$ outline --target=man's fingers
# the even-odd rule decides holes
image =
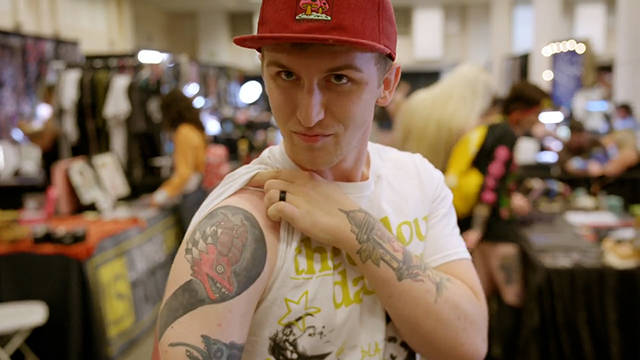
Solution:
[[[294,220],[299,211],[295,206],[289,203],[279,201],[270,206],[267,211],[267,214],[270,219],[277,222],[286,221],[292,224],[294,223]]]
[[[246,187],[264,188],[265,183],[268,181],[276,178],[278,170],[266,170],[268,171],[263,171],[258,173],[247,183]]]
[[[265,193],[264,202],[267,209],[276,203],[281,202],[280,196],[281,190],[273,189]],[[293,194],[287,192],[285,196],[285,202],[286,202],[297,207],[301,205],[300,198]]]
[[[268,180],[263,186],[265,194],[273,190],[282,191],[280,190],[289,192],[292,191],[292,184],[288,182],[282,180],[278,180],[272,179],[273,180]]]

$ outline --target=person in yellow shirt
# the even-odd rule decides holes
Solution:
[[[208,194],[201,186],[205,168],[206,138],[203,125],[200,119],[199,111],[193,107],[191,100],[177,89],[168,93],[162,100],[161,106],[164,126],[173,132],[174,151],[173,158],[173,173],[152,196],[152,203],[158,206],[162,206],[178,202],[181,219],[185,228],[189,225],[192,218]]]

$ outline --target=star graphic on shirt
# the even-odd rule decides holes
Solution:
[[[309,307],[308,304],[309,291],[307,289],[300,297],[297,301],[287,298],[284,299],[287,309],[287,313],[278,321],[278,325],[285,326],[292,323],[295,323],[297,328],[304,332],[306,329],[306,316],[313,315],[320,313],[322,309],[315,307]]]

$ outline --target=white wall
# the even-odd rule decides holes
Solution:
[[[601,2],[595,3],[578,3],[574,5],[574,17],[573,36],[581,40],[588,40],[593,50],[596,54],[600,55],[605,53],[607,49],[606,43],[608,35],[608,8],[606,3]]]
[[[486,67],[491,61],[490,20],[490,9],[488,4],[477,4],[466,6],[445,6],[444,40],[444,53],[441,59],[430,61],[419,61],[413,55],[413,35],[400,35],[398,41],[398,60],[406,70],[438,70],[464,62],[473,62]]]
[[[490,15],[490,7],[485,5],[470,5],[465,8],[466,42],[464,58],[466,61],[475,63],[484,66],[489,66],[491,59],[491,38]]]
[[[231,38],[231,31],[227,14],[214,11],[202,12],[197,14],[197,59],[207,64],[228,66],[244,70],[250,73],[259,73],[260,69],[260,64],[258,58],[258,53],[254,50],[241,48],[232,43]]]
[[[168,13],[162,10],[157,7],[138,2],[134,2],[133,7],[135,30],[135,42],[138,48],[151,49],[165,51],[169,51],[169,43],[166,30],[170,28],[170,18]]]
[[[13,30],[15,27],[15,12],[13,4],[13,0],[0,0],[0,29],[7,31]]]
[[[532,51],[534,38],[535,16],[533,6],[530,4],[516,4],[513,9],[512,30],[512,46],[511,50],[514,55],[521,55]]]
[[[24,34],[78,41],[84,54],[103,53],[125,53],[133,51],[134,47],[133,24],[133,17],[131,5],[131,0],[25,0],[0,0],[0,26],[2,30],[19,32]]]

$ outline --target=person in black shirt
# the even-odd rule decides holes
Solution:
[[[515,216],[527,214],[530,206],[527,199],[517,191],[516,174],[517,168],[513,158],[513,151],[518,137],[530,134],[539,123],[538,116],[546,108],[551,107],[550,97],[543,90],[525,81],[513,86],[504,103],[503,115],[505,120],[479,126],[463,136],[454,147],[445,174],[446,181],[454,196],[454,204],[459,220],[459,226],[468,247],[474,249],[473,260],[487,298],[497,292],[506,306],[501,307],[502,311],[498,316],[507,338],[500,339],[504,358],[511,358],[515,355],[518,332],[524,296],[523,273],[519,242],[521,238]]]
[[[447,182],[454,195],[454,203],[459,219],[459,225],[468,248],[475,249],[474,261],[488,297],[497,290],[507,305],[518,307],[522,304],[522,284],[520,272],[518,240],[519,236],[515,215],[527,213],[530,207],[527,199],[517,192],[515,179],[516,165],[513,159],[513,150],[519,136],[527,135],[539,123],[538,118],[541,111],[551,106],[551,101],[547,93],[534,85],[525,82],[514,85],[504,103],[504,121],[482,125],[463,136],[454,148],[445,173]]]

